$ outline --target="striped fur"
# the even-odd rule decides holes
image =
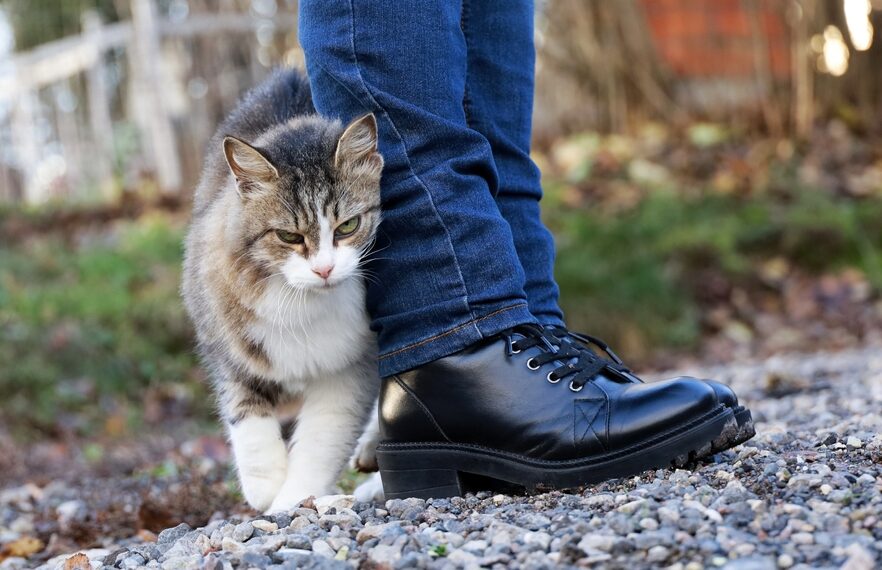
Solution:
[[[372,245],[380,219],[379,181],[383,162],[377,151],[376,125],[372,116],[361,117],[346,127],[314,114],[306,81],[295,71],[280,71],[245,96],[211,141],[194,199],[193,216],[186,243],[182,292],[187,309],[195,325],[200,353],[218,398],[221,417],[227,425],[245,497],[256,508],[286,509],[307,496],[329,492],[363,428],[378,391],[375,343],[365,311],[362,261]],[[302,401],[298,423],[290,442],[282,442],[276,414],[294,399]],[[357,219],[356,230],[344,235],[341,229]],[[288,242],[292,235],[303,242]]]

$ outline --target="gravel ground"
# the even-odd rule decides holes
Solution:
[[[830,568],[871,569],[882,563],[882,346],[836,354],[781,357],[757,364],[688,372],[716,377],[732,385],[753,411],[759,434],[752,440],[690,470],[661,470],[589,487],[579,494],[551,493],[529,497],[482,494],[444,500],[395,500],[380,504],[357,503],[349,496],[322,497],[288,514],[254,518],[218,514],[206,526],[193,529],[184,524],[163,531],[154,539],[148,532],[132,538],[97,541],[105,547],[57,556],[44,563],[43,568],[231,568],[434,568],[473,567],[518,568],[579,567],[700,569]],[[53,503],[52,490],[21,487],[0,491],[0,544],[27,534],[36,502]],[[77,504],[69,500],[53,506],[62,522],[76,517]],[[27,560],[13,555],[0,564],[3,570],[30,566]]]

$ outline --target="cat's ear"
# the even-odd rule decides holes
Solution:
[[[365,174],[375,174],[378,178],[384,162],[378,151],[378,136],[377,123],[373,114],[367,114],[352,121],[346,128],[338,141],[335,156],[335,166],[339,169],[345,168],[352,171],[359,176]]]
[[[275,181],[278,177],[278,172],[276,168],[264,154],[247,143],[235,137],[227,136],[223,142],[224,153],[230,169],[237,181],[240,191],[244,192],[257,186]]]

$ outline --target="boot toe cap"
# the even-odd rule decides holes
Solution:
[[[720,403],[728,407],[733,408],[738,406],[738,398],[734,391],[729,386],[714,380],[708,379],[703,381],[713,389],[719,402]]]
[[[682,427],[717,409],[720,403],[714,389],[706,383],[693,378],[682,377],[664,381],[630,386],[623,393],[610,417],[613,421],[610,427],[610,441],[615,447],[631,445],[664,432]]]

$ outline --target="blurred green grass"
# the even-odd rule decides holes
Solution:
[[[703,277],[710,271],[732,283],[747,285],[757,280],[758,267],[769,260],[784,258],[792,266],[816,275],[854,267],[864,273],[876,293],[882,289],[882,198],[860,199],[837,197],[818,189],[799,188],[777,195],[765,193],[747,196],[706,193],[691,197],[663,190],[652,191],[632,209],[614,214],[566,207],[562,199],[563,186],[546,188],[545,219],[557,238],[556,277],[561,289],[561,301],[570,326],[622,343],[641,353],[641,347],[688,349],[696,347],[702,333],[700,324]]]
[[[0,363],[0,390],[4,394],[0,415],[15,427],[52,430],[67,413],[75,413],[70,428],[88,430],[121,401],[138,404],[147,389],[165,383],[185,384],[189,390],[202,391],[195,374],[196,359],[192,353],[192,333],[178,295],[183,228],[162,217],[148,216],[136,222],[122,222],[96,232],[30,238],[14,248],[0,247]],[[130,410],[137,416],[138,405]]]

